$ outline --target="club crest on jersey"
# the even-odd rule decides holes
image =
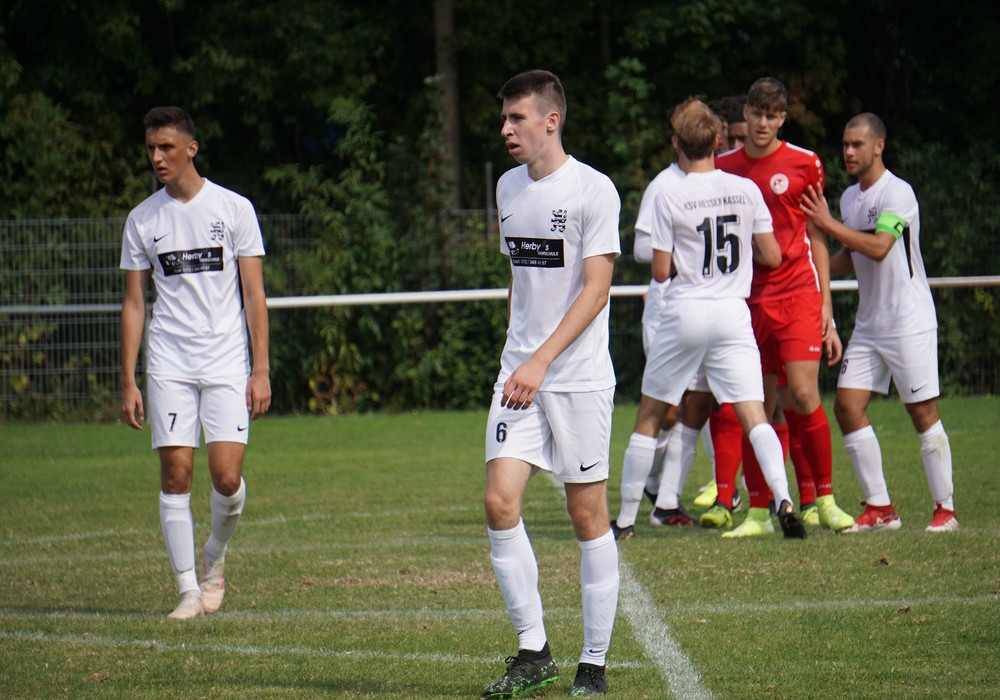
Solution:
[[[568,212],[562,208],[557,210],[553,210],[552,215],[550,231],[564,233],[565,231],[568,218]]]
[[[879,213],[876,207],[870,207],[867,214],[868,224],[874,226],[878,224]]]
[[[217,221],[210,224],[210,239],[214,242],[222,242],[225,237],[225,223],[221,221]]]
[[[789,179],[784,173],[775,173],[771,178],[769,184],[771,190],[774,194],[779,195],[783,194],[788,190],[789,184]]]

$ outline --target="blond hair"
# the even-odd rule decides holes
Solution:
[[[713,154],[716,142],[722,123],[718,116],[703,102],[696,98],[692,97],[674,108],[670,121],[679,146],[685,156],[691,160],[698,160],[703,159]]]

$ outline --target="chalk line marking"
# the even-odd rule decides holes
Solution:
[[[658,668],[670,691],[674,696],[683,700],[708,700],[714,697],[710,689],[703,684],[701,675],[681,646],[671,635],[669,625],[663,621],[660,611],[651,601],[651,597],[635,576],[630,566],[624,562],[619,562],[621,585],[619,599],[620,607],[632,629],[635,637],[645,649],[648,656]]]

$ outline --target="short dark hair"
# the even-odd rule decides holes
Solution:
[[[849,120],[845,128],[853,128],[861,126],[867,126],[875,137],[877,139],[885,140],[887,134],[885,125],[882,119],[873,113],[869,112],[865,112],[856,115]]]
[[[787,108],[787,90],[782,82],[772,77],[763,77],[754,82],[747,94],[748,104],[753,108],[760,109],[770,112],[785,112]]]
[[[711,103],[710,106],[715,113],[723,120],[730,124],[745,122],[745,118],[743,108],[747,103],[747,97],[744,95],[733,95],[720,98]]]
[[[171,127],[190,136],[193,141],[196,137],[195,125],[189,114],[179,107],[173,106],[162,106],[151,109],[144,117],[143,124],[145,130]]]
[[[560,132],[565,121],[567,105],[564,89],[558,77],[554,74],[545,70],[530,70],[514,76],[505,83],[497,95],[500,100],[516,99],[532,95],[536,96],[545,111],[556,111],[560,117]]]
[[[685,156],[692,160],[698,160],[706,158],[714,153],[715,146],[721,126],[721,120],[706,104],[696,98],[692,97],[674,108],[671,118],[671,124],[679,145]]]

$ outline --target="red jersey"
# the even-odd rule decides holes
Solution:
[[[755,265],[749,301],[788,296],[806,291],[814,292],[819,290],[819,278],[811,256],[811,246],[807,231],[807,219],[799,205],[803,194],[810,183],[822,193],[824,186],[824,172],[821,160],[814,152],[781,141],[778,149],[769,155],[761,158],[750,158],[742,147],[718,156],[714,162],[719,169],[750,179],[755,182],[762,193],[773,220],[774,233],[782,252],[782,262],[774,269]]]

